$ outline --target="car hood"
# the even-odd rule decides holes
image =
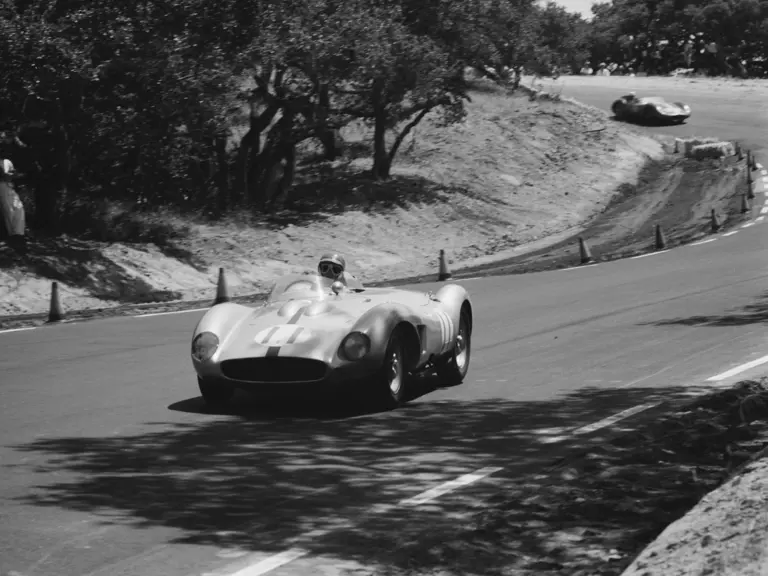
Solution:
[[[390,302],[408,305],[428,305],[429,299],[427,294],[387,289],[367,289],[361,293],[345,293],[341,297],[322,300],[298,299],[285,302],[270,303],[255,309],[231,331],[222,343],[219,360],[273,355],[306,357],[331,362],[342,340],[360,317],[373,307]]]
[[[680,114],[685,112],[680,106],[666,101],[662,98],[656,97],[646,97],[638,99],[637,105],[640,106],[647,104],[651,104],[655,106],[658,111],[663,114]]]

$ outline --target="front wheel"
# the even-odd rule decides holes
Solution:
[[[198,385],[203,399],[208,406],[215,409],[220,409],[226,407],[234,394],[234,388],[226,384],[208,382],[198,377]]]
[[[402,405],[406,401],[407,385],[407,376],[405,347],[397,329],[390,337],[386,350],[383,363],[376,380],[376,393],[386,409],[393,409]]]
[[[436,365],[436,370],[443,386],[452,386],[460,384],[465,378],[469,368],[471,353],[471,324],[468,312],[465,310],[461,311],[459,325],[453,349],[446,358],[439,361]]]

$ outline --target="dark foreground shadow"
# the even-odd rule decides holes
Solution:
[[[609,117],[613,121],[626,124],[645,127],[662,127],[681,126],[687,124],[687,120],[680,122],[660,118],[644,119],[635,118],[627,119],[621,119],[613,115]]]
[[[715,327],[734,326],[741,326],[762,323],[768,321],[768,293],[765,293],[752,303],[742,307],[726,311],[720,314],[706,315],[699,315],[667,319],[645,323],[641,325],[666,326],[672,325],[689,326],[711,326]]]
[[[177,541],[278,553],[295,544],[289,540],[313,529],[325,529],[337,522],[354,520],[354,531],[335,532],[307,543],[313,553],[395,569],[406,569],[416,556],[424,570],[454,569],[465,573],[473,569],[473,557],[429,553],[430,537],[467,525],[456,516],[481,511],[494,482],[481,482],[422,507],[402,506],[378,515],[371,512],[374,504],[395,504],[443,482],[484,467],[498,466],[505,491],[546,494],[559,488],[540,472],[563,455],[590,445],[589,435],[576,435],[561,448],[547,440],[638,404],[683,398],[691,390],[679,389],[585,389],[547,401],[521,402],[499,399],[434,401],[418,401],[388,413],[316,414],[306,407],[304,412],[271,415],[244,410],[232,415],[190,417],[188,423],[149,423],[143,432],[132,436],[47,438],[14,448],[22,452],[39,454],[38,464],[23,464],[39,474],[39,486],[31,485],[19,501],[28,505],[103,514],[139,528],[174,527],[183,533]],[[547,543],[540,531],[525,534],[524,523],[542,516],[537,503],[520,495],[518,515],[521,524],[519,537],[544,550]],[[633,472],[642,486],[672,491],[649,461],[638,461]],[[627,493],[592,494],[594,509],[601,513],[627,501]],[[572,506],[568,516],[547,518],[554,528],[596,521],[596,511],[580,519]],[[194,413],[200,405],[196,398],[174,404],[171,409]],[[484,566],[483,574],[500,574],[509,557],[499,557],[495,565]],[[409,553],[392,554],[400,546]]]

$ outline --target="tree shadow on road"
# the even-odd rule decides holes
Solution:
[[[131,436],[46,438],[16,448],[21,452],[42,454],[41,464],[20,464],[41,476],[20,500],[24,504],[115,516],[139,528],[168,527],[182,531],[177,542],[278,553],[296,544],[293,539],[311,530],[353,525],[303,543],[313,555],[323,555],[383,570],[449,570],[496,575],[522,558],[538,558],[539,568],[553,567],[565,539],[594,532],[609,536],[620,530],[640,530],[646,540],[701,494],[700,486],[691,484],[687,462],[659,468],[652,459],[625,460],[623,473],[634,478],[617,491],[594,486],[589,474],[565,482],[554,465],[558,459],[594,444],[594,435],[577,435],[559,443],[552,438],[638,404],[679,400],[692,394],[688,388],[583,389],[551,400],[525,402],[500,399],[416,401],[401,409],[382,413],[337,411],[332,415],[305,407],[271,415],[243,404],[233,415],[198,415],[200,399],[188,399],[169,408],[189,413],[185,423],[148,423],[142,432]],[[373,505],[396,504],[443,482],[488,466],[503,468],[497,475],[421,506],[398,505],[384,512]],[[489,510],[498,491],[504,494],[503,502],[515,501],[514,526],[507,523],[508,539],[501,543],[478,533],[489,528],[488,520],[477,524],[478,513]],[[478,544],[490,550],[478,565]],[[599,457],[607,461],[617,455],[608,451]],[[681,481],[686,497],[680,497]]]
[[[765,293],[757,299],[754,303],[719,314],[709,315],[699,315],[661,320],[652,322],[644,323],[640,325],[665,326],[675,325],[690,326],[711,326],[715,327],[736,326],[740,326],[768,322],[768,293]]]

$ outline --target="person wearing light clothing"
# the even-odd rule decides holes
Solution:
[[[0,238],[6,240],[10,246],[22,248],[25,244],[25,210],[22,202],[13,185],[13,180],[16,174],[13,163],[8,159],[0,159],[0,212],[3,216],[0,220]]]

